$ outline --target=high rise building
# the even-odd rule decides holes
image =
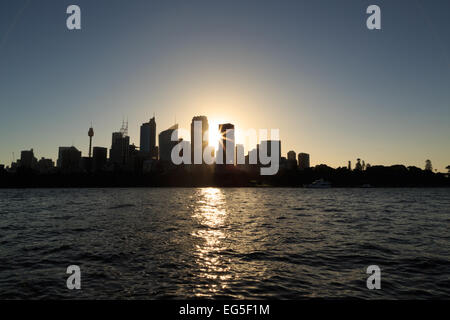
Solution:
[[[297,168],[297,165],[296,152],[292,150],[287,153],[287,168],[289,169],[293,169]]]
[[[101,171],[105,166],[107,162],[107,148],[97,146],[93,148],[93,171],[96,172]]]
[[[209,142],[208,134],[209,127],[208,120],[206,116],[196,116],[192,118],[191,127],[191,162],[193,165],[196,161],[200,163],[204,163],[203,157],[204,149],[208,146]]]
[[[173,137],[175,141],[172,141],[172,135],[178,128],[178,124],[176,124],[164,131],[162,131],[159,135],[159,157],[161,161],[169,163],[172,163],[171,154],[173,147],[175,147],[179,141],[177,134]]]
[[[298,156],[298,165],[300,169],[306,169],[310,167],[310,155],[306,153],[299,153]]]
[[[261,143],[257,145],[258,153],[258,159],[261,163],[261,156],[260,152],[267,155],[268,157],[272,157],[272,154],[273,148],[274,150],[277,144],[278,150],[276,150],[278,153],[278,163],[281,163],[281,141],[279,140],[265,140],[260,142]]]
[[[112,135],[112,143],[110,151],[110,160],[113,164],[122,165],[126,165],[128,161],[129,155],[129,137],[122,131],[120,132],[114,132]]]
[[[291,152],[290,150],[287,154],[287,160],[290,160],[297,161],[296,158],[296,152],[291,150]]]
[[[36,168],[37,164],[37,160],[34,156],[34,153],[32,148],[31,150],[29,150],[21,151],[20,166],[20,167],[29,168]]]
[[[156,124],[155,117],[152,117],[148,123],[143,123],[140,128],[140,151],[150,155],[150,157],[156,159],[158,155],[156,144]]]
[[[224,164],[233,165],[235,161],[235,140],[234,125],[230,123],[224,124],[219,124],[219,130],[221,137],[220,144],[219,142],[219,147],[216,160],[217,163]],[[227,151],[232,153],[227,157]]]
[[[58,156],[57,163],[57,167],[60,168],[62,167],[62,154],[64,150],[67,150],[71,148],[72,147],[59,147],[58,150]]]
[[[59,147],[58,157],[57,164],[58,162],[58,167],[64,171],[69,172],[76,172],[80,170],[81,151],[80,151],[76,148],[73,146],[69,147]]]
[[[245,163],[247,164],[254,165],[258,164],[258,155],[259,145],[256,146],[258,147],[248,151],[248,155],[246,157]]]
[[[240,144],[236,144],[235,151],[235,164],[238,165],[242,165],[246,164],[245,158],[245,154],[244,145]]]
[[[37,167],[40,173],[49,173],[53,170],[54,170],[55,165],[52,159],[47,159],[42,157],[38,162],[37,165]]]

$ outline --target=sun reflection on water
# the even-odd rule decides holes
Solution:
[[[226,237],[226,221],[227,215],[225,198],[222,190],[215,188],[202,188],[198,190],[198,200],[194,209],[193,216],[194,221],[198,222],[198,227],[192,232],[192,236],[196,238],[196,249],[194,253],[196,257],[196,262],[199,267],[199,280],[208,280],[210,281],[199,281],[197,296],[210,296],[215,294],[227,286],[226,281],[232,278],[229,273],[230,269],[228,262],[221,254],[222,250],[226,249],[223,242]]]

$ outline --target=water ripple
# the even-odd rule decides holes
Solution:
[[[17,299],[119,299],[175,299],[179,298],[248,299],[350,298],[371,299],[450,298],[450,211],[450,189],[287,189],[245,188],[241,189],[191,188],[155,189],[69,189],[2,190],[0,194],[0,298]],[[67,265],[78,264],[82,270],[82,289],[76,295],[65,287]],[[382,290],[374,291],[366,289],[366,267],[373,264],[379,265],[382,271]]]

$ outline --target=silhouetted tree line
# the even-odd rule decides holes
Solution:
[[[406,167],[402,165],[384,166],[371,166],[363,170],[350,170],[344,167],[334,169],[324,164],[302,170],[281,168],[277,175],[271,176],[261,176],[259,169],[256,165],[250,170],[243,170],[236,167],[216,166],[198,166],[188,170],[182,166],[169,168],[159,167],[156,171],[149,173],[110,172],[65,174],[61,173],[45,174],[40,174],[30,169],[24,168],[19,168],[16,173],[10,173],[0,168],[0,188],[46,187],[186,187],[204,187],[208,186],[229,187],[273,186],[278,187],[302,187],[320,179],[330,182],[333,187],[435,187],[446,187],[450,186],[449,174],[435,173],[430,170],[423,170],[417,167]]]

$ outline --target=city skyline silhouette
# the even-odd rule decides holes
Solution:
[[[210,126],[207,116],[194,116],[192,119],[190,135],[187,129],[179,128],[178,122],[164,130],[158,131],[155,115],[147,122],[140,124],[140,138],[138,143],[131,143],[131,138],[128,134],[128,117],[126,121],[122,120],[122,127],[118,130],[112,132],[113,137],[110,145],[104,146],[93,144],[94,130],[91,122],[88,132],[88,148],[86,152],[81,151],[83,147],[76,146],[73,144],[65,146],[58,146],[59,154],[55,159],[41,155],[36,152],[37,148],[33,147],[28,150],[21,150],[19,155],[30,151],[37,160],[53,161],[53,166],[58,168],[61,155],[61,148],[75,148],[80,154],[80,158],[92,158],[92,148],[107,150],[105,156],[108,161],[113,161],[112,149],[114,145],[114,136],[119,134],[126,138],[127,145],[125,151],[126,155],[132,150],[127,148],[134,148],[138,153],[147,154],[149,159],[161,160],[161,153],[160,149],[161,137],[158,144],[158,137],[165,132],[170,132],[165,139],[171,140],[171,144],[167,148],[163,157],[163,161],[169,161],[171,150],[181,141],[186,141],[189,145],[189,150],[191,157],[189,164],[194,164],[194,152],[192,143],[194,131],[192,126],[195,121],[204,120],[205,130],[201,129],[203,124],[200,122],[201,136],[204,136],[205,142],[200,142],[202,153],[203,154],[205,146],[209,146],[212,151],[212,155],[215,164],[224,164],[226,161],[226,140],[228,139],[225,130],[231,130],[233,149],[233,156],[226,162],[235,165],[249,163],[248,159],[239,161],[236,154],[240,151],[240,156],[250,157],[251,153],[255,151],[259,153],[259,149],[260,143],[270,139],[270,133],[262,138],[258,134],[257,130],[251,129],[247,132],[241,131],[231,123],[219,123],[216,128]],[[307,155],[308,168],[311,166],[310,161],[310,155],[302,150],[298,153],[294,150],[281,150],[281,143],[279,149],[280,155],[280,159],[290,160],[290,153],[294,153],[295,157],[296,165],[301,167],[300,160],[301,155]],[[0,163],[4,168],[10,170],[14,166],[20,166],[20,158],[14,157],[16,153],[13,153],[13,158],[10,164],[4,164]],[[426,170],[433,171],[431,160],[427,159],[425,165]],[[172,130],[177,130],[179,139],[172,140]],[[350,159],[347,166],[344,165],[336,167],[347,167],[352,170],[352,159]],[[355,165],[356,171],[360,165],[361,158],[358,157]],[[324,161],[318,160],[316,165],[329,165]],[[449,170],[449,165],[447,165],[444,170],[438,172],[444,173]],[[271,154],[266,149],[263,154]],[[237,151],[235,147],[242,148],[242,150]],[[403,163],[398,163],[395,165],[406,165]],[[254,130],[255,136],[251,136]],[[281,141],[280,136],[276,140]],[[385,165],[383,164],[377,163],[376,165]],[[439,171],[434,168],[435,173]],[[365,167],[365,160],[362,165]],[[152,129],[148,129],[149,124]],[[428,165],[431,169],[427,169]]]
[[[266,132],[248,131],[247,138],[257,144],[245,154],[243,145],[236,143],[235,125],[231,123],[219,124],[218,128],[211,127],[206,116],[193,116],[190,130],[180,130],[178,123],[158,133],[155,116],[140,126],[140,146],[130,143],[128,132],[128,120],[123,120],[121,128],[112,133],[110,148],[91,144],[96,132],[92,126],[87,131],[89,147],[87,156],[74,146],[59,146],[57,161],[43,157],[39,159],[35,156],[34,149],[21,151],[20,158],[9,166],[0,165],[0,187],[155,187],[214,187],[218,186],[239,187],[296,187],[319,188],[341,187],[440,187],[449,185],[448,173],[435,173],[431,159],[426,159],[424,170],[415,166],[370,164],[359,157],[354,164],[350,159],[347,165],[333,168],[325,164],[311,166],[311,158],[309,153],[292,150],[286,151],[282,149],[282,141],[277,130],[270,130],[270,135]],[[185,140],[182,134],[190,136],[190,141]],[[219,141],[212,141],[210,137],[217,137]],[[218,131],[217,135],[210,131]]]

